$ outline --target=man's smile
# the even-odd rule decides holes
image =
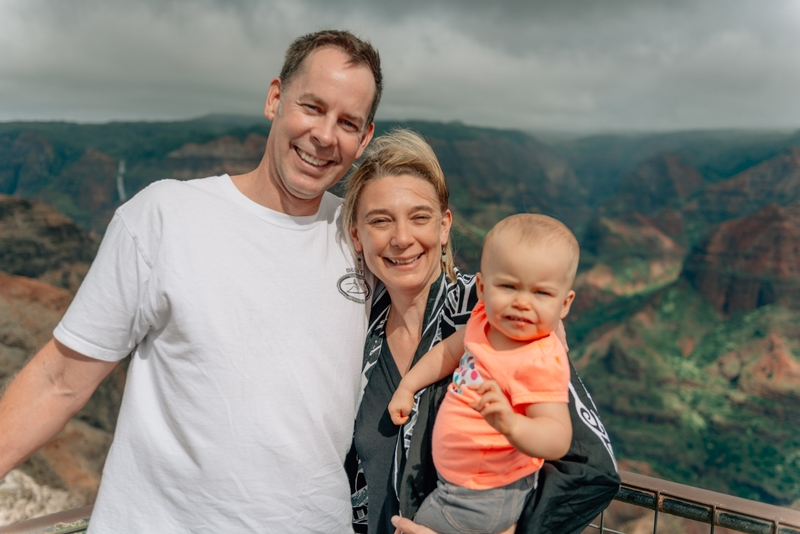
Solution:
[[[332,163],[332,160],[324,160],[316,158],[312,156],[306,152],[295,146],[295,151],[302,160],[309,164],[320,168]]]

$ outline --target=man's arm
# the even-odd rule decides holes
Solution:
[[[53,438],[86,403],[102,380],[110,373],[119,362],[108,362],[90,358],[72,350],[53,339],[44,346],[20,372],[10,385],[0,401],[0,478],[4,477],[8,472]]]
[[[389,405],[389,412],[393,422],[398,425],[405,423],[413,406],[414,394],[421,389],[453,373],[458,366],[463,351],[465,334],[465,329],[462,328],[435,346],[422,357],[405,375],[398,386]]]

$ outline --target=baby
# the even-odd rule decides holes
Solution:
[[[554,332],[568,313],[575,294],[571,289],[579,258],[579,244],[569,229],[559,221],[543,215],[520,214],[503,219],[488,234],[484,244],[480,272],[475,276],[479,299],[466,326],[434,347],[404,376],[388,407],[394,424],[405,424],[413,405],[415,392],[452,374],[453,380],[439,410],[433,430],[433,457],[439,478],[437,487],[424,501],[413,520],[441,534],[467,532],[512,533],[529,493],[536,487],[537,473],[545,460],[559,459],[568,451],[573,433],[567,404],[570,369],[565,349]]]

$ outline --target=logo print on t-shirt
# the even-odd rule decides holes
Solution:
[[[371,289],[369,285],[366,281],[363,275],[358,272],[351,272],[339,278],[337,285],[339,292],[348,299],[357,303],[364,304],[371,294]]]
[[[475,357],[466,349],[460,361],[460,365],[455,371],[453,375],[453,388],[456,393],[461,394],[465,386],[481,384],[483,382],[482,378],[475,367]]]

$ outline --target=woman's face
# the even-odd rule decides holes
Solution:
[[[382,177],[368,182],[362,190],[356,210],[356,224],[351,232],[356,252],[362,252],[368,268],[385,284],[390,293],[403,292],[413,295],[426,290],[441,273],[442,246],[447,243],[452,218],[449,210],[442,212],[433,186],[425,180],[412,175]]]

